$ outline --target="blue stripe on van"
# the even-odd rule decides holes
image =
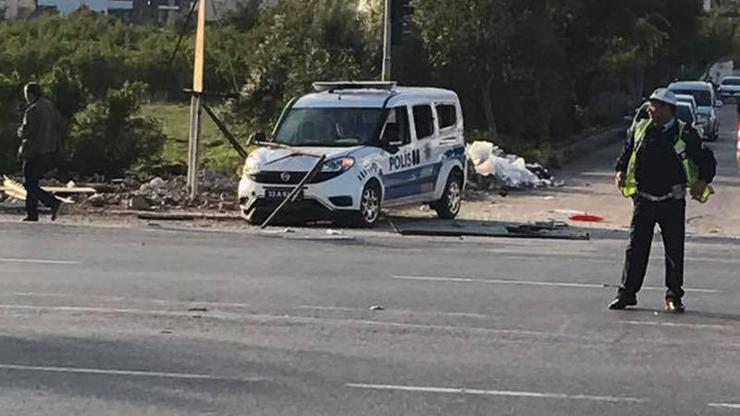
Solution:
[[[385,188],[384,198],[389,200],[401,198],[434,191],[441,170],[442,162],[431,165],[427,165],[388,175],[381,174]]]

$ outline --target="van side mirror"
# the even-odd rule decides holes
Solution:
[[[259,131],[252,133],[249,137],[247,143],[248,146],[256,142],[263,142],[267,141],[265,132],[261,131]]]
[[[400,136],[400,132],[398,124],[387,124],[381,139],[381,143],[383,147],[388,148],[397,148],[403,145],[403,141]]]

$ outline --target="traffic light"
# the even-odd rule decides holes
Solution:
[[[391,0],[391,43],[394,45],[399,45],[402,43],[403,35],[408,34],[410,30],[411,20],[414,10],[413,6],[411,4],[411,0]]]

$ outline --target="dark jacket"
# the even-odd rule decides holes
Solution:
[[[19,158],[27,160],[32,159],[41,155],[56,154],[60,150],[63,131],[63,121],[61,116],[51,101],[43,96],[27,107],[24,114],[23,123],[19,129],[19,136],[21,143],[19,150]]]
[[[661,127],[650,126],[647,132],[643,143],[638,150],[636,176],[639,191],[658,196],[670,193],[674,185],[687,183],[686,175],[682,164],[673,147],[678,135],[679,127],[678,119],[669,130],[664,132]],[[695,129],[688,124],[684,130],[682,138],[686,144],[686,151],[689,159],[697,165],[700,179],[710,183],[716,174],[716,161],[711,150],[703,146]],[[621,155],[616,163],[615,170],[625,172],[635,145],[633,132],[629,137]]]

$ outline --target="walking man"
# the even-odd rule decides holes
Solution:
[[[617,310],[637,304],[637,294],[643,284],[656,223],[660,225],[665,251],[665,261],[666,309],[671,312],[683,312],[684,249],[686,214],[686,193],[687,187],[692,198],[705,203],[713,191],[709,184],[716,174],[716,162],[710,149],[704,148],[695,129],[675,118],[677,101],[675,94],[667,89],[658,89],[650,96],[649,118],[640,121],[636,124],[616,165],[616,182],[623,195],[633,199],[634,206],[629,245],[627,249],[621,285],[616,298],[609,304],[609,309]]]
[[[62,134],[62,118],[52,102],[44,97],[40,86],[36,83],[28,83],[24,88],[24,94],[27,104],[22,125],[18,130],[18,134],[21,141],[18,156],[22,163],[24,179],[24,186],[27,192],[25,207],[27,216],[22,221],[31,222],[39,221],[38,206],[39,201],[51,209],[51,217],[52,221],[56,220],[62,202],[50,193],[45,191],[40,187],[39,182],[43,177],[53,166],[54,158],[60,149]]]

